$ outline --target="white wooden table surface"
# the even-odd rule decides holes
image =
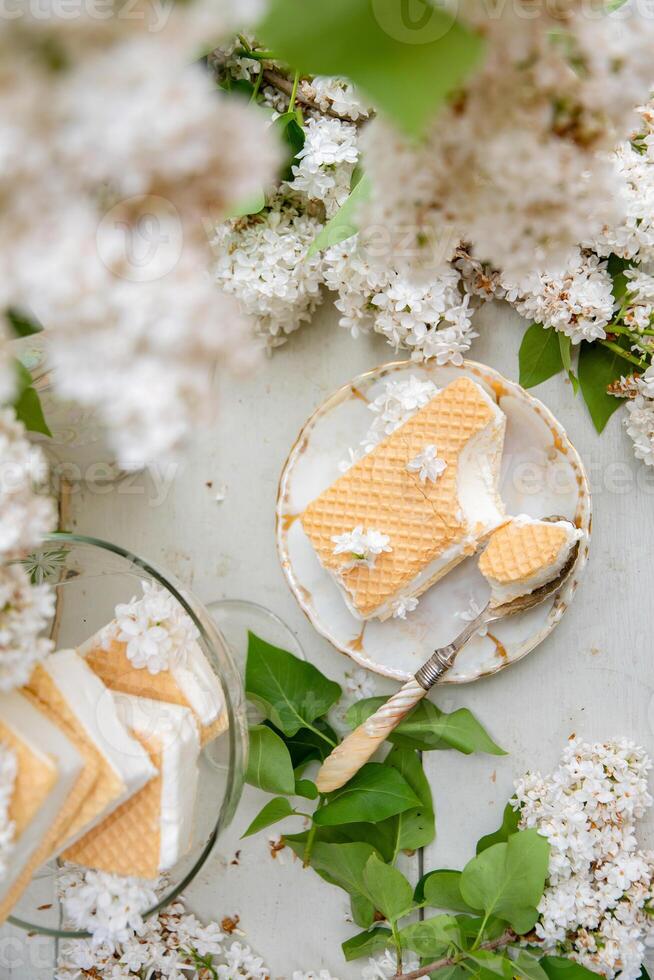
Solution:
[[[509,754],[505,757],[436,752],[424,756],[437,810],[437,841],[406,864],[415,879],[423,868],[461,867],[472,854],[477,837],[497,827],[514,778],[528,767],[550,769],[571,732],[592,740],[626,734],[654,751],[654,672],[651,640],[654,473],[637,464],[616,415],[601,438],[596,435],[581,401],[575,404],[569,383],[560,375],[535,391],[562,421],[589,470],[594,499],[594,529],[590,561],[574,602],[553,635],[523,661],[487,680],[441,690],[433,697],[442,708],[470,707]],[[393,358],[393,352],[379,336],[354,340],[336,325],[336,313],[328,304],[250,380],[222,382],[219,417],[212,430],[202,435],[164,494],[141,476],[128,487],[117,484],[101,494],[85,490],[72,497],[72,529],[117,542],[178,575],[204,602],[224,597],[256,600],[278,613],[298,636],[308,659],[338,681],[353,665],[313,631],[291,595],[277,560],[274,538],[274,509],[278,474],[303,421],[330,392],[360,372]],[[187,896],[192,909],[207,919],[239,914],[246,941],[269,964],[273,976],[290,978],[294,970],[327,969],[342,980],[360,976],[360,966],[343,962],[339,943],[357,930],[346,920],[347,896],[302,867],[286,849],[272,859],[265,832],[242,843],[239,836],[265,800],[261,793],[246,787],[235,821]],[[483,309],[476,320],[480,334],[471,354],[515,380],[518,373],[517,351],[525,324],[510,309],[497,305]],[[52,976],[51,946],[40,938],[14,944],[15,931],[6,927],[0,934],[0,978],[43,980]],[[652,847],[654,820],[641,827],[643,843]],[[218,504],[214,493],[220,483],[226,484],[226,499]],[[391,691],[394,685],[378,677],[378,692]]]

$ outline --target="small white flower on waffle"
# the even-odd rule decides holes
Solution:
[[[441,476],[447,467],[447,463],[437,455],[437,450],[435,444],[430,444],[425,447],[423,451],[407,463],[406,467],[409,472],[415,472],[419,473],[419,478],[422,483],[429,481],[435,483],[437,479]]]
[[[364,531],[363,526],[359,524],[352,531],[331,537],[335,545],[333,551],[334,555],[344,554],[348,557],[347,569],[359,565],[365,565],[370,568],[374,567],[376,557],[384,552],[391,552],[390,537],[374,529]]]
[[[402,597],[402,596],[395,599],[392,604],[393,610],[393,618],[398,618],[405,620],[408,613],[413,612],[417,607],[420,601],[415,597]]]
[[[125,652],[134,667],[147,669],[150,674],[155,675],[183,660],[186,649],[198,637],[198,632],[191,620],[174,597],[157,584],[142,581],[143,598],[134,598],[128,603],[120,604],[115,607],[115,621],[104,631],[102,639],[105,648],[115,639],[126,644]]]

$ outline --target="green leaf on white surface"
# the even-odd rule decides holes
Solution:
[[[317,799],[319,794],[316,786],[314,782],[308,779],[296,779],[295,788],[295,795],[296,795],[309,800],[313,800]]]
[[[507,980],[511,980],[514,976],[512,962],[506,956],[486,950],[477,949],[467,951],[467,959],[472,961],[476,965],[475,976],[481,980],[493,980],[494,977],[503,977]]]
[[[461,881],[462,871],[444,869],[433,871],[424,876],[418,884],[415,896],[417,900],[423,902],[430,907],[460,912],[472,913],[475,911],[463,898],[461,894]]]
[[[461,881],[461,895],[470,906],[507,922],[519,934],[527,933],[538,919],[537,905],[543,893],[549,860],[549,843],[535,830],[525,830],[511,836],[506,843],[495,844],[483,851],[469,862],[463,870]]]
[[[269,728],[263,725],[251,727],[249,734],[250,743],[248,763],[245,781],[270,793],[292,794],[295,789],[295,778],[289,753],[282,739]]]
[[[400,932],[400,939],[403,946],[412,950],[422,957],[438,957],[446,954],[449,947],[458,944],[460,940],[460,932],[458,924],[454,917],[447,915],[440,915],[404,927]]]
[[[332,0],[327,4],[316,0],[270,0],[265,17],[255,31],[257,37],[282,60],[305,74],[345,76],[358,85],[395,124],[410,136],[420,136],[447,96],[457,90],[481,61],[484,46],[481,38],[455,19],[451,13],[425,0]]]
[[[420,751],[447,749],[452,748],[466,754],[481,752],[496,755],[505,755],[505,751],[495,744],[485,730],[468,709],[459,709],[450,714],[443,712],[429,700],[423,699],[401,722],[389,738],[393,744]],[[351,706],[346,715],[347,722],[353,729],[363,722],[387,700],[384,696],[362,700]]]
[[[510,803],[507,803],[504,810],[502,823],[499,829],[493,833],[482,837],[477,843],[476,852],[478,854],[494,844],[508,841],[509,837],[517,832],[520,819],[520,813],[512,807]]]
[[[367,890],[368,896],[378,910],[382,913],[391,924],[409,913],[413,907],[413,889],[403,874],[398,870],[390,865],[383,862],[376,854],[372,854],[368,860],[363,871],[363,879]]]
[[[322,229],[311,244],[307,253],[308,257],[350,238],[358,233],[357,212],[360,205],[370,197],[371,187],[370,179],[367,175],[363,175],[352,189],[348,197],[338,210]]]
[[[377,927],[372,930],[363,932],[349,939],[342,944],[342,949],[347,962],[364,957],[371,957],[383,952],[392,945],[392,934],[389,929],[382,927]]]
[[[242,836],[242,839],[250,836],[272,825],[289,816],[293,815],[295,811],[287,799],[283,797],[279,797],[271,800],[267,803],[251,823]]]
[[[303,728],[312,727],[312,722],[326,713],[340,697],[341,689],[339,685],[329,680],[313,665],[299,659],[290,653],[270,644],[249,632],[249,640],[245,682],[247,696],[277,728],[287,736],[294,736]]]
[[[606,393],[608,385],[630,371],[622,357],[598,343],[589,343],[583,341],[580,348],[578,373],[581,391],[597,432],[601,433],[612,415],[622,405],[622,400]]]
[[[531,388],[543,382],[563,370],[563,364],[560,345],[557,332],[552,328],[546,328],[538,323],[533,323],[525,333],[519,351],[519,382],[525,388]]]
[[[572,384],[575,395],[579,392],[579,381],[573,369],[572,363],[571,338],[562,332],[557,332],[558,336],[561,358],[564,369],[567,373]]]
[[[395,769],[376,763],[368,763],[361,768],[345,786],[328,795],[326,804],[318,809],[314,815],[314,822],[320,826],[335,826],[341,824],[361,821],[374,823],[421,805],[421,802],[402,775]]]
[[[370,857],[375,853],[370,845],[363,843],[327,843],[317,840],[313,845],[310,856],[310,865],[324,880],[344,890],[358,901],[359,915],[365,914],[365,921],[370,925],[374,918],[374,909],[364,879],[364,870]],[[361,923],[357,918],[357,925]]]

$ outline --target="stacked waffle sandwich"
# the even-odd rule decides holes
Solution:
[[[499,489],[506,419],[498,404],[482,386],[464,375],[434,394],[432,398],[356,462],[305,509],[300,522],[321,563],[337,582],[348,607],[357,619],[384,619],[414,609],[419,596],[463,560],[488,544],[486,565],[491,572],[489,579],[495,595],[526,594],[542,583],[542,576],[562,566],[579,534],[567,521],[554,525],[507,517]],[[507,542],[513,549],[513,568],[500,570],[497,584],[492,578],[491,562],[497,571],[503,559],[508,561]],[[501,582],[505,571],[510,580],[506,590]]]
[[[194,638],[190,638],[186,648],[155,672],[135,665],[128,653],[129,637],[123,639],[118,620],[77,650],[58,651],[37,666],[25,688],[0,695],[0,923],[4,920],[19,899],[37,867],[57,856],[92,869],[153,879],[174,866],[191,847],[201,748],[227,727],[221,686]]]

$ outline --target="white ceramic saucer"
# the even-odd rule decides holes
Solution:
[[[559,514],[575,522],[585,533],[573,574],[558,598],[495,625],[486,636],[472,639],[442,682],[465,683],[494,672],[525,656],[553,630],[573,597],[581,573],[587,561],[591,522],[591,495],[585,470],[563,427],[540,401],[487,366],[466,360],[461,366],[423,364],[407,361],[387,364],[361,375],[329,397],[307,421],[289,455],[280,480],[276,516],[277,547],[282,566],[296,598],[318,632],[362,666],[400,681],[412,675],[437,646],[448,644],[461,630],[472,602],[482,607],[488,597],[488,587],[473,559],[467,559],[423,595],[416,610],[403,619],[361,622],[350,613],[336,584],[320,564],[298,518],[306,506],[341,474],[338,465],[347,455],[348,447],[357,447],[374,418],[367,404],[384,391],[385,381],[405,379],[412,375],[441,387],[463,375],[473,378],[495,399],[508,417],[501,487],[508,514],[526,513],[536,518]]]

